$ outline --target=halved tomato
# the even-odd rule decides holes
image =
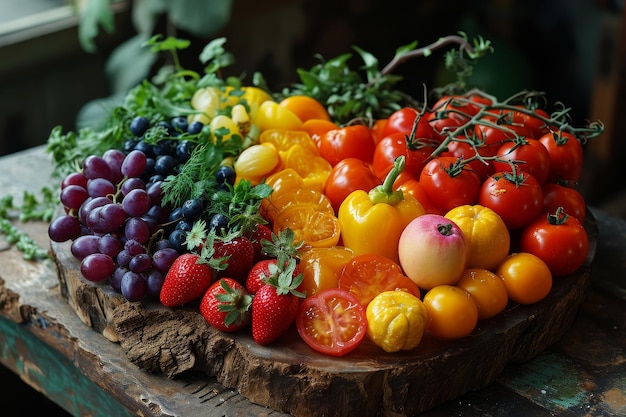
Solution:
[[[420,291],[418,287],[413,281],[403,274],[401,267],[395,262],[382,255],[374,254],[362,254],[354,257],[346,263],[339,278],[339,287],[349,292],[355,296],[365,308],[372,299],[382,292],[387,291],[402,290],[410,293],[420,298]]]
[[[302,301],[296,319],[296,327],[299,334],[306,344],[316,351],[333,356],[342,356],[356,349],[366,335],[367,323],[365,308],[361,305],[356,297],[345,290],[335,288],[322,291]]]
[[[315,207],[309,204],[300,205],[296,204],[285,208],[278,214],[274,221],[273,228],[274,233],[278,233],[286,228],[293,230],[295,235],[295,242],[303,242],[306,247],[331,247],[338,244],[340,236],[340,224],[333,212],[320,211]]]

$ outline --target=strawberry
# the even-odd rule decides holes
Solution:
[[[210,264],[203,260],[199,255],[191,253],[187,253],[179,256],[174,262],[170,268],[164,280],[160,295],[160,300],[163,305],[167,307],[176,307],[193,301],[202,297],[213,281],[214,271]]]
[[[250,313],[249,309],[252,298],[241,284],[230,278],[221,278],[210,286],[204,295],[200,304],[200,312],[205,319],[212,327],[225,332],[232,332],[238,330],[250,323]]]
[[[254,340],[261,345],[268,345],[282,335],[292,324],[295,320],[300,301],[305,296],[296,289],[303,279],[301,274],[293,276],[297,261],[292,257],[285,268],[281,270],[278,276],[272,276],[267,279],[268,283],[264,285],[257,291],[252,300],[251,309],[252,335]]]
[[[255,256],[255,262],[266,258],[267,256],[263,250],[263,242],[266,240],[271,242],[272,236],[272,232],[270,228],[265,224],[257,223],[248,235],[249,238],[253,244]]]
[[[254,261],[254,248],[252,243],[246,236],[239,236],[222,240],[216,239],[213,244],[214,252],[214,257],[219,258],[223,258],[221,262],[221,269],[218,274],[219,277],[230,277],[241,283],[244,283],[249,271],[253,265]]]
[[[257,261],[250,270],[245,283],[246,289],[250,294],[255,294],[262,286],[266,284],[270,277],[277,276],[280,272],[277,259],[273,258],[274,259],[268,259]],[[301,273],[297,264],[292,274],[294,278]]]

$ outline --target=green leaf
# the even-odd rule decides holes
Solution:
[[[99,27],[101,26],[109,33],[113,33],[115,29],[114,15],[110,5],[116,0],[91,0],[86,2],[84,7],[81,11],[78,30],[79,41],[83,49],[88,52],[93,53],[97,50],[94,40],[99,33]]]
[[[147,41],[148,37],[142,34],[138,34],[119,45],[111,54],[107,60],[105,70],[108,77],[111,81],[111,90],[114,92],[125,93],[145,79],[158,56],[141,46]],[[128,65],[129,61],[134,64]]]

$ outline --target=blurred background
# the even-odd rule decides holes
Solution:
[[[192,40],[192,46],[180,54],[185,67],[199,70],[198,54],[210,39],[220,36],[227,37],[226,49],[237,59],[229,74],[249,76],[260,70],[273,90],[296,80],[296,68],[308,68],[317,63],[316,54],[328,59],[351,51],[354,44],[375,55],[383,67],[393,56],[396,48],[417,40],[421,46],[436,41],[439,37],[463,31],[471,37],[479,35],[493,42],[495,53],[482,59],[475,70],[473,81],[500,99],[523,89],[544,91],[550,103],[561,101],[571,108],[572,122],[580,126],[587,120],[602,120],[606,132],[586,145],[586,170],[579,186],[589,203],[626,218],[626,187],[620,165],[626,156],[625,125],[620,122],[626,115],[626,32],[622,0],[445,0],[136,0],[2,0],[0,7],[0,156],[44,144],[54,126],[63,126],[64,131],[77,130],[86,119],[123,95],[135,83],[153,74],[160,63],[139,46],[154,33]],[[430,89],[447,81],[442,53],[428,58],[406,62],[395,73],[404,77],[403,89],[420,97],[423,85]],[[7,375],[0,373],[3,391],[20,388]],[[38,407],[41,403],[17,396],[21,407]]]
[[[470,2],[459,0],[440,1],[436,0],[268,0],[261,2],[253,0],[28,0],[2,0],[0,19],[0,156],[45,143],[53,127],[62,125],[65,131],[80,129],[81,123],[143,78],[152,75],[160,63],[140,45],[153,34],[172,35],[192,41],[192,46],[181,53],[183,65],[192,69],[199,64],[198,55],[209,40],[220,35],[227,38],[226,49],[234,54],[236,61],[230,75],[251,77],[252,72],[260,71],[274,90],[297,79],[296,68],[309,68],[318,62],[316,54],[328,59],[353,51],[354,44],[375,55],[383,67],[393,56],[396,48],[416,40],[423,46],[443,36],[463,31],[471,38],[479,34],[493,43],[496,52],[479,61],[472,80],[485,90],[501,98],[523,89],[544,91],[549,103],[562,102],[571,108],[572,122],[580,126],[587,120],[601,120],[606,126],[605,134],[586,145],[586,173],[579,187],[591,204],[608,204],[625,199],[619,181],[607,178],[622,177],[617,163],[625,156],[623,128],[618,121],[623,114],[625,47],[621,25],[624,13],[621,0],[477,0]],[[424,84],[429,89],[446,83],[450,76],[443,68],[443,54],[435,54],[427,59],[415,59],[404,64],[394,72],[404,77],[402,88],[419,97]]]

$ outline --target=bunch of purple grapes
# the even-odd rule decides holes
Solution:
[[[122,150],[110,149],[101,156],[91,155],[84,159],[81,171],[68,174],[61,183],[60,200],[65,210],[64,214],[56,218],[49,226],[48,233],[51,240],[58,242],[72,241],[71,252],[80,262],[80,272],[87,281],[104,282],[108,279],[110,286],[130,301],[138,301],[147,296],[158,299],[164,278],[173,262],[185,249],[181,243],[186,238],[186,234],[174,233],[171,240],[172,231],[181,229],[176,225],[190,223],[193,219],[185,219],[182,210],[171,210],[161,204],[163,179],[168,175],[174,174],[189,157],[193,144],[183,140],[165,139],[152,146],[140,139],[149,126],[148,119],[137,117],[131,124],[131,130],[136,137],[126,142]]]

